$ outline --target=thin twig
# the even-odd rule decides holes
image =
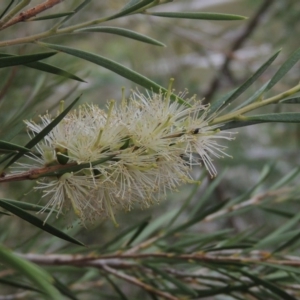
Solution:
[[[204,222],[208,222],[213,220],[221,216],[229,213],[249,206],[261,204],[259,203],[264,199],[268,197],[277,197],[286,194],[292,190],[291,188],[284,188],[278,190],[272,191],[268,191],[264,193],[259,194],[251,198],[250,199],[237,204],[218,211],[218,212],[209,215],[203,219]]]
[[[33,17],[42,12],[60,3],[65,0],[47,0],[47,1],[27,10],[20,13],[15,17],[9,21],[3,24],[1,28],[0,29],[4,29],[13,25],[17,23],[22,22],[29,19],[29,18]]]
[[[149,285],[142,282],[136,278],[120,272],[106,265],[103,265],[103,270],[104,270],[111,274],[135,285],[147,291],[155,294],[166,299],[173,300],[177,300],[180,298],[175,297],[170,294],[156,289]]]
[[[259,8],[255,14],[245,27],[244,29],[236,38],[231,44],[232,45],[228,52],[225,54],[224,61],[217,74],[211,83],[207,91],[203,96],[206,102],[210,102],[210,100],[217,90],[219,86],[224,74],[229,74],[229,66],[234,56],[233,53],[237,50],[242,47],[242,45],[246,42],[249,37],[260,24],[263,16],[268,10],[270,6],[274,3],[274,0],[265,0]]]

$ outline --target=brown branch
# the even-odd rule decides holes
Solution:
[[[42,12],[58,4],[65,0],[47,0],[47,1],[27,10],[20,13],[9,21],[2,25],[2,26],[0,29],[4,29],[13,25],[17,23],[25,21],[32,17],[33,17]]]
[[[198,261],[205,262],[219,262],[249,264],[258,264],[262,262],[272,263],[272,264],[300,267],[300,257],[290,256],[285,256],[280,259],[274,258],[270,252],[257,250],[251,251],[246,255],[242,253],[242,250],[236,249],[231,250],[225,250],[212,252],[210,253],[200,252],[188,254],[162,253],[145,253],[125,254],[120,253],[109,255],[98,256],[84,255],[53,254],[43,255],[30,253],[28,254],[16,254],[19,256],[32,262],[43,265],[68,265],[81,267],[86,266],[99,268],[103,268],[104,265],[110,267],[123,269],[126,268],[134,268],[140,264],[131,260],[139,260],[152,258],[154,259],[159,258],[163,258],[167,260],[180,260],[190,262]]]
[[[224,74],[229,74],[229,66],[233,58],[233,53],[237,50],[242,47],[242,46],[258,26],[259,25],[263,15],[267,12],[269,8],[275,1],[273,0],[265,0],[251,19],[242,31],[231,44],[233,44],[226,55],[225,53],[224,61],[217,74],[211,83],[208,89],[204,95],[205,102],[209,102],[217,90],[219,86]]]

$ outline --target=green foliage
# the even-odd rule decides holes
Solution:
[[[177,93],[164,83],[172,77],[181,89],[191,78],[180,58],[194,49],[197,54],[225,48],[226,33],[235,31],[239,23],[247,28],[235,41],[241,47],[241,39],[249,39],[249,32],[257,26],[256,44],[264,42],[263,30],[268,31],[274,17],[276,30],[285,23],[278,23],[278,7],[270,6],[269,24],[261,24],[239,14],[233,5],[227,9],[230,13],[195,11],[180,11],[182,6],[167,0],[152,0],[108,1],[52,1],[49,7],[31,4],[27,1],[10,1],[0,4],[0,28],[2,35],[0,46],[4,51],[0,55],[1,88],[0,95],[0,162],[1,166],[0,233],[0,298],[12,294],[15,299],[223,299],[300,299],[299,280],[299,182],[298,151],[292,158],[290,163],[282,163],[289,154],[284,144],[298,141],[300,114],[298,110],[300,95],[299,75],[296,71],[300,57],[300,45],[290,46],[296,39],[281,41],[282,50],[270,55],[278,45],[268,50],[268,58],[256,53],[250,72],[243,64],[243,58],[237,63],[242,66],[234,73],[226,63],[216,73],[224,82],[224,86],[216,88],[216,98],[203,100],[209,102],[207,125],[214,133],[240,127],[240,137],[246,145],[229,147],[227,152],[234,157],[215,178],[210,178],[202,168],[197,176],[203,184],[191,183],[177,194],[170,194],[166,202],[149,211],[120,213],[121,225],[118,230],[101,216],[91,224],[70,225],[66,234],[66,221],[56,218],[60,212],[54,206],[44,207],[44,198],[50,193],[27,193],[33,189],[31,182],[41,179],[59,179],[65,174],[71,175],[80,171],[93,174],[94,178],[103,174],[95,167],[111,162],[118,163],[118,151],[129,149],[132,136],[123,139],[115,154],[106,156],[101,160],[69,164],[67,155],[60,149],[54,149],[66,162],[46,165],[42,168],[28,166],[29,159],[41,160],[41,153],[34,149],[42,140],[47,149],[47,137],[76,106],[80,115],[79,103],[100,96],[105,100],[116,96],[115,88],[123,84],[136,84],[152,93],[162,93],[188,108],[185,93]],[[276,158],[277,164],[251,158],[246,162],[247,148],[256,148],[242,127],[261,128],[261,123],[272,123],[273,127],[266,133],[253,129],[255,143],[261,143],[260,138],[273,141],[283,152]],[[28,141],[23,120],[33,118],[47,110],[56,110],[61,99],[69,103],[66,109],[61,108],[54,119]],[[149,63],[151,55],[164,58],[175,71],[164,75],[158,58]],[[202,81],[211,78],[212,66],[193,77],[198,88]],[[280,0],[281,6],[290,3],[290,15],[300,3]],[[70,192],[63,196],[71,202],[76,216],[76,204]],[[30,212],[54,213],[54,217],[38,217]],[[213,41],[206,37],[198,44],[197,40],[206,30]],[[286,124],[286,136],[276,132]],[[177,58],[171,62],[166,59],[173,51]],[[249,2],[246,11],[255,10],[255,4]],[[13,172],[14,168],[26,168],[25,172]],[[151,22],[155,22],[157,29],[151,31]],[[192,81],[186,87],[195,91]],[[190,72],[197,66],[194,59]],[[39,52],[46,48],[55,52]],[[232,54],[224,54],[224,62]],[[184,135],[186,128],[179,128],[180,132]],[[299,49],[290,52],[287,47]],[[180,62],[179,72],[174,68]],[[126,285],[135,286],[131,291]],[[262,8],[256,16],[259,20]],[[226,81],[235,84],[225,86]],[[215,33],[219,27],[221,33]]]

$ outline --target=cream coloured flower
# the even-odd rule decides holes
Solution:
[[[73,171],[67,170],[56,176],[46,177],[38,181],[37,189],[42,190],[45,197],[50,199],[45,207],[63,213],[71,209],[83,222],[94,219],[99,215],[107,215],[116,223],[114,213],[116,209],[122,209],[128,212],[136,203],[145,208],[166,197],[168,190],[175,191],[181,184],[193,181],[191,174],[191,166],[204,164],[212,177],[217,173],[212,161],[213,157],[217,158],[226,155],[224,146],[217,143],[221,139],[232,139],[229,133],[220,132],[215,126],[209,126],[208,112],[209,107],[202,104],[193,97],[187,101],[188,105],[184,105],[176,101],[171,101],[170,90],[167,94],[162,92],[158,94],[152,93],[142,94],[137,91],[132,93],[128,100],[123,99],[119,106],[113,101],[109,101],[106,112],[95,105],[86,104],[71,112],[36,146],[39,155],[30,157],[35,161],[35,168],[57,165],[62,171],[64,166],[77,165]],[[47,114],[41,117],[41,124],[37,124],[32,121],[25,121],[31,137],[36,135],[52,121],[51,115]],[[22,166],[29,168],[28,164]]]

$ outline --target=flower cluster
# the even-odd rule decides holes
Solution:
[[[165,197],[168,190],[175,190],[181,184],[193,181],[190,172],[192,166],[204,164],[211,176],[216,176],[216,170],[212,162],[213,157],[219,157],[226,155],[224,151],[225,147],[218,144],[219,139],[232,139],[230,133],[221,132],[214,126],[209,125],[208,113],[209,107],[202,104],[193,97],[186,101],[186,105],[171,100],[170,93],[148,94],[144,95],[138,92],[133,92],[129,99],[123,98],[120,104],[116,105],[114,101],[109,101],[106,112],[95,105],[86,104],[71,112],[37,145],[38,154],[32,157],[36,163],[36,167],[77,165],[77,170],[63,173],[58,176],[46,177],[39,181],[36,189],[41,189],[46,197],[50,198],[45,208],[56,210],[60,213],[72,209],[82,222],[92,220],[99,215],[107,215],[116,223],[114,216],[115,209],[119,208],[129,211],[136,202],[145,208]],[[41,117],[41,124],[37,124],[32,121],[25,121],[28,128],[30,136],[35,136],[52,121],[51,115],[47,114]],[[78,165],[83,167],[78,171]]]

